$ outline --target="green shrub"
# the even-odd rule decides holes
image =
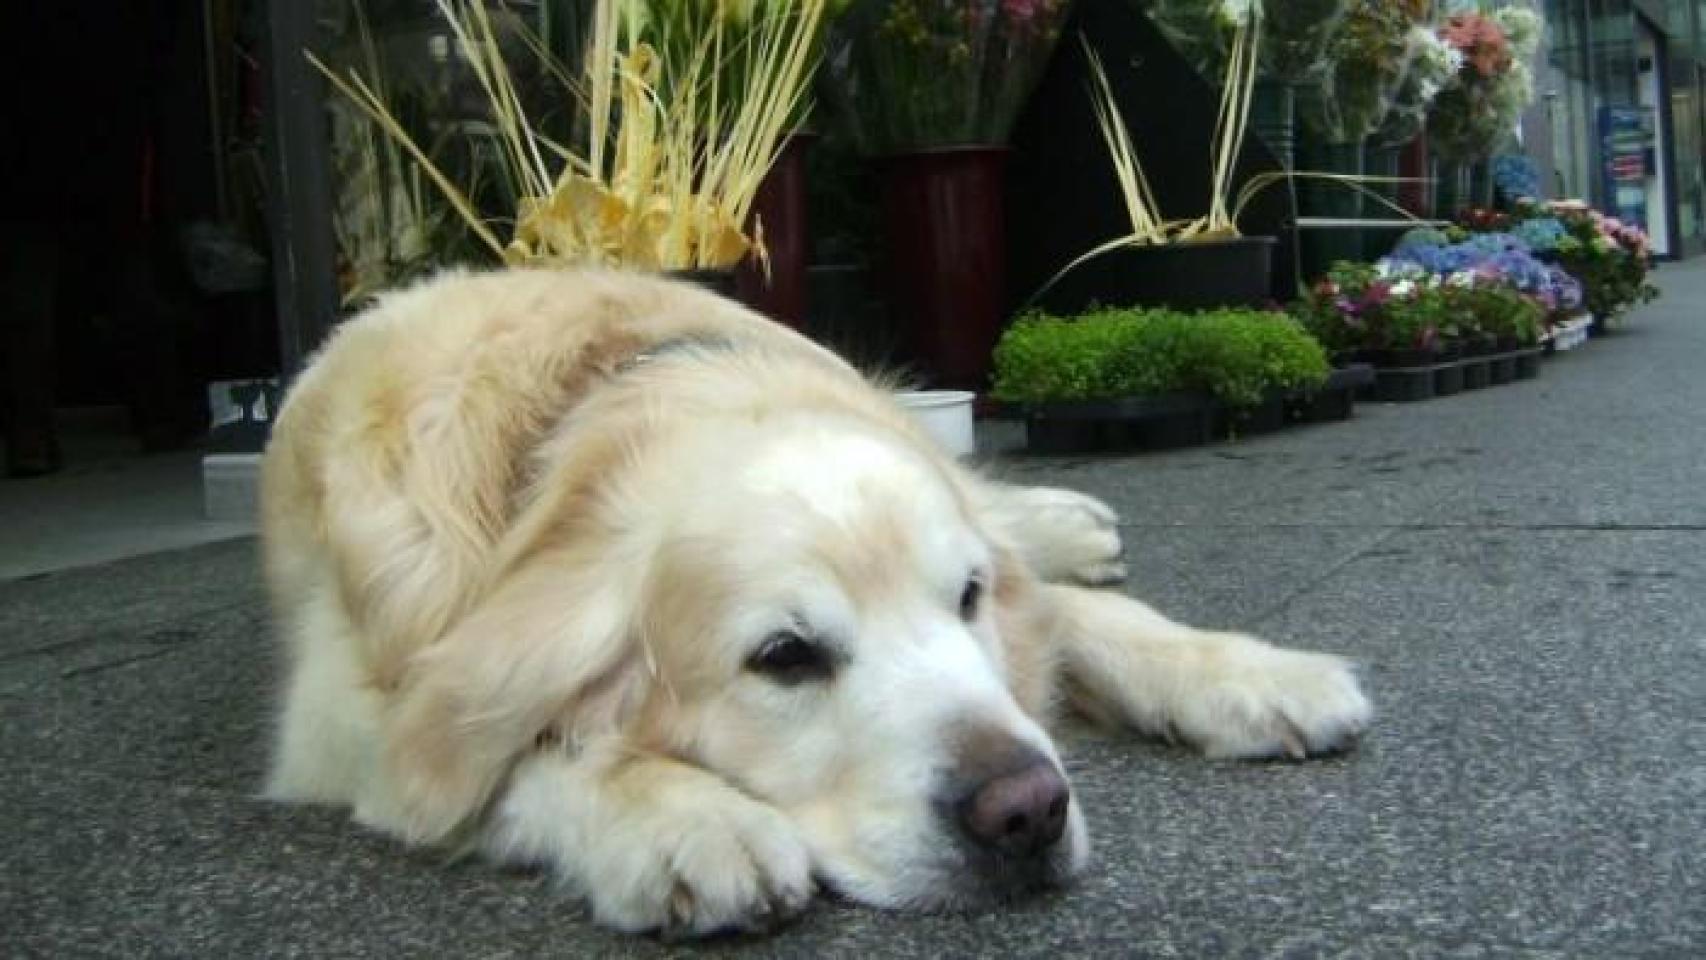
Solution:
[[[1308,389],[1324,381],[1330,369],[1323,349],[1296,321],[1284,314],[1246,309],[1228,309],[1186,314],[1167,310],[1098,310],[1070,319],[1034,314],[1022,317],[1010,327],[995,350],[995,397],[1020,402],[1108,399],[1192,391],[1208,392],[1229,405],[1258,404],[1271,389]]]

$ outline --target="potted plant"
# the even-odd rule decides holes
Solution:
[[[850,7],[833,28],[826,67],[837,112],[866,156],[874,158],[880,170],[885,266],[890,305],[916,359],[937,384],[977,389],[985,385],[990,355],[1006,311],[1004,194],[1006,147],[1016,117],[1051,55],[1069,8],[1068,0],[1035,0],[969,4],[940,0],[868,0]]]
[[[1034,313],[1021,317],[1004,334],[995,352],[995,397],[1023,406],[1029,449],[1038,452],[1067,452],[1137,446],[1166,446],[1205,442],[1213,435],[1217,420],[1248,423],[1250,412],[1267,406],[1278,413],[1287,395],[1304,395],[1323,386],[1330,371],[1322,347],[1285,314],[1245,309],[1225,309],[1195,313],[1127,308],[1096,310],[1071,318]]]
[[[1538,14],[1526,7],[1510,6],[1489,14],[1466,12],[1451,15],[1439,29],[1439,35],[1459,57],[1459,67],[1431,105],[1427,123],[1428,142],[1435,159],[1436,216],[1449,219],[1465,206],[1490,203],[1490,177],[1483,191],[1472,190],[1471,165],[1484,161],[1503,140],[1513,136],[1519,117],[1533,97],[1533,78],[1528,62],[1538,50],[1542,22]]]
[[[814,103],[809,91],[796,102],[779,150],[753,197],[745,232],[759,239],[764,256],[749,256],[740,263],[735,280],[740,299],[760,312],[796,329],[804,329],[809,299],[807,273],[810,245],[807,203],[807,157],[819,135],[811,128]],[[775,21],[800,15],[801,9],[789,0],[756,0],[744,3],[708,3],[703,0],[646,0],[631,5],[632,15],[638,20],[638,38],[654,47],[664,63],[691,64],[696,57],[707,56],[713,63],[715,89],[726,102],[722,113],[730,117],[749,91],[760,96],[765,88],[762,78],[771,55],[765,43]],[[851,0],[829,0],[813,35],[807,63],[819,63],[828,25]],[[703,80],[691,95],[705,94]],[[663,97],[674,98],[673,90],[661,89]],[[704,43],[707,37],[716,38],[708,48]]]
[[[1237,215],[1264,178],[1254,177],[1236,197],[1231,187],[1245,139],[1261,32],[1254,12],[1235,28],[1209,153],[1208,175],[1210,189],[1207,213],[1190,220],[1168,220],[1159,209],[1102,62],[1085,39],[1084,50],[1090,67],[1092,104],[1120,191],[1130,232],[1099,245],[1067,264],[1031,300],[1062,314],[1082,310],[1094,303],[1137,304],[1189,309],[1229,305],[1256,305],[1266,301],[1270,290],[1273,237],[1244,237],[1237,228]]]
[[[1573,199],[1547,202],[1528,201],[1519,203],[1511,216],[1517,230],[1537,245],[1538,255],[1550,261],[1579,282],[1581,303],[1592,317],[1592,330],[1602,332],[1635,306],[1653,300],[1659,292],[1647,279],[1653,267],[1650,240],[1639,227],[1623,223]]]
[[[744,232],[760,184],[793,124],[813,68],[811,59],[826,0],[753,7],[740,43],[753,52],[737,96],[718,82],[736,25],[729,17],[715,17],[695,44],[660,51],[647,40],[649,6],[640,0],[601,0],[594,7],[582,78],[572,78],[554,62],[535,36],[527,47],[562,84],[567,97],[585,96],[585,131],[572,150],[550,139],[527,111],[494,24],[494,16],[482,0],[457,5],[438,3],[489,104],[503,178],[512,186],[513,209],[500,216],[483,215],[469,197],[468,184],[455,182],[398,122],[388,102],[353,68],[339,73],[314,60],[334,85],[403,146],[480,242],[506,264],[603,263],[675,273],[732,292],[734,266],[750,255],[764,256],[762,237]],[[694,51],[684,64],[681,49]]]
[[[1460,352],[1456,343],[1466,319],[1460,305],[1449,301],[1437,282],[1391,273],[1388,269],[1368,264],[1338,263],[1291,308],[1308,330],[1338,357],[1352,356],[1374,365],[1377,376],[1370,392],[1380,400],[1422,400],[1463,388],[1455,363]]]

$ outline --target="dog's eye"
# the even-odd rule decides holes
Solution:
[[[967,581],[962,591],[959,604],[959,608],[962,619],[969,622],[977,618],[980,608],[983,595],[983,585],[980,579],[973,577]]]
[[[777,683],[789,685],[829,678],[833,672],[833,655],[822,645],[808,640],[793,632],[780,632],[771,636],[748,660],[747,667]]]

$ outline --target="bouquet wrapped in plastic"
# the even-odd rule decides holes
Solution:
[[[1159,29],[1205,76],[1219,76],[1229,51],[1233,28],[1247,16],[1259,16],[1261,24],[1259,71],[1261,78],[1291,85],[1317,82],[1331,67],[1328,51],[1346,16],[1357,0],[1138,0]]]
[[[875,155],[944,146],[1006,144],[1018,114],[1048,62],[1070,8],[1067,0],[858,0],[833,24],[825,68],[837,104],[862,151]]]
[[[1410,142],[1423,130],[1435,98],[1456,75],[1462,64],[1462,54],[1444,41],[1426,21],[1415,21],[1409,30],[1405,41],[1409,51],[1408,69],[1394,89],[1388,111],[1372,133],[1371,140],[1378,146],[1397,146]]]
[[[1458,69],[1434,101],[1426,121],[1431,143],[1439,155],[1448,160],[1465,161],[1483,158],[1513,134],[1520,115],[1533,98],[1533,78],[1528,62],[1538,50],[1543,22],[1538,13],[1527,7],[1505,7],[1490,15],[1471,12],[1450,15],[1437,33],[1462,58]]]
[[[1325,141],[1336,145],[1363,142],[1389,114],[1420,53],[1412,35],[1415,22],[1401,4],[1372,0],[1354,0],[1327,52],[1328,68],[1299,97],[1300,118]]]

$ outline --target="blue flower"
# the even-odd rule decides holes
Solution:
[[[1512,234],[1520,238],[1534,251],[1538,253],[1550,252],[1556,249],[1560,240],[1565,236],[1565,230],[1561,222],[1555,218],[1548,217],[1525,220],[1518,223],[1512,228]]]
[[[1540,170],[1532,159],[1523,154],[1506,155],[1494,158],[1492,174],[1495,188],[1500,195],[1511,200],[1539,197],[1541,193]]]
[[[1418,247],[1441,247],[1449,245],[1449,241],[1445,233],[1437,229],[1429,227],[1420,227],[1409,230],[1401,236],[1394,250],[1395,253],[1402,253]]]

